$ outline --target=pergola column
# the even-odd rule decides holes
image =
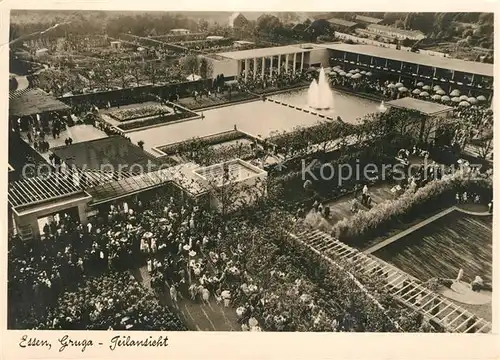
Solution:
[[[280,75],[281,59],[281,55],[282,54],[278,55],[278,75]]]
[[[287,74],[289,71],[289,54],[286,54],[286,58],[285,56],[286,62],[286,70],[285,70]]]
[[[273,70],[273,56],[271,56],[270,59],[270,75],[272,78]]]
[[[301,55],[301,64],[300,69],[301,73],[303,71],[304,63],[304,52],[302,52]]]
[[[247,81],[248,75],[248,71],[249,63],[248,59],[245,59],[245,73],[244,71],[245,82]]]
[[[254,58],[253,61],[253,76],[254,80],[256,78],[257,64],[257,58]]]
[[[261,75],[262,79],[264,78],[265,66],[265,57],[262,57],[262,62]]]
[[[295,74],[296,70],[297,53],[294,53],[293,60],[293,74]]]

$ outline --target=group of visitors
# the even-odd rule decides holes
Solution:
[[[49,127],[50,128],[54,139],[59,138],[61,131],[66,128],[66,123],[64,117],[54,112],[49,114],[45,114],[43,118],[38,114],[27,117],[27,122],[23,123],[20,117],[17,121],[15,131],[26,131],[26,137],[29,143],[38,151],[42,153],[49,151],[50,145],[46,138]]]
[[[238,83],[240,87],[251,91],[256,90],[270,88],[280,88],[303,83],[307,80],[312,81],[312,75],[308,74],[306,70],[296,69],[294,72],[292,66],[288,66],[288,72],[284,64],[278,73],[278,67],[273,67],[272,72],[267,68],[262,75],[261,64],[258,64],[254,74],[254,69],[249,69],[245,80],[245,74],[243,71],[238,78]]]
[[[195,203],[189,204],[164,194],[152,197],[129,199],[101,209],[98,214],[86,223],[82,223],[75,217],[68,214],[55,215],[43,228],[42,240],[26,243],[15,237],[9,243],[9,285],[13,299],[36,299],[41,304],[53,305],[62,292],[72,290],[85,278],[107,272],[118,272],[137,267],[145,268],[151,274],[151,285],[160,297],[169,294],[175,306],[180,300],[206,302],[214,301],[235,311],[243,330],[252,331],[290,329],[292,318],[288,315],[270,310],[269,304],[278,301],[264,292],[260,284],[247,269],[245,255],[251,243],[226,243],[225,237],[240,230],[244,223],[223,222],[209,210]],[[43,314],[25,313],[27,323],[37,327],[37,315],[41,321]],[[312,306],[309,310],[312,317],[319,316],[320,307]],[[327,208],[318,203],[318,210],[327,215]]]

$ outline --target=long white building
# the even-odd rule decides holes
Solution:
[[[214,77],[222,73],[227,78],[242,76],[247,80],[252,72],[254,78],[267,74],[271,75],[275,70],[279,75],[282,71],[289,72],[301,71],[312,66],[328,66],[329,58],[328,51],[321,47],[311,44],[303,44],[299,45],[293,45],[246,50],[220,53],[207,57],[211,61]]]

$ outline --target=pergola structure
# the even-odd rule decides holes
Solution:
[[[115,173],[92,170],[83,171],[75,168],[70,168],[57,172],[52,172],[46,175],[10,182],[8,188],[8,203],[14,217],[15,224],[19,233],[26,238],[39,237],[38,219],[71,208],[77,208],[81,224],[85,224],[87,220],[87,205],[92,199],[86,189],[105,183],[127,177],[132,175],[125,172]]]
[[[8,193],[9,209],[12,213],[17,230],[23,238],[30,238],[39,237],[38,219],[66,210],[77,208],[81,224],[85,224],[89,213],[92,213],[97,206],[167,185],[172,184],[184,194],[194,199],[199,198],[210,193],[212,189],[228,185],[219,183],[220,172],[224,168],[224,164],[219,164],[208,167],[201,167],[195,163],[189,162],[151,172],[138,174],[123,171],[115,172],[107,172],[100,170],[82,170],[75,167],[66,168],[58,172],[52,172],[47,175],[9,182]],[[238,159],[227,162],[231,174],[230,183],[238,185],[246,184],[251,187],[257,184],[256,179],[267,179],[267,172],[244,161]],[[209,199],[213,205],[217,206],[214,199]],[[263,182],[263,189],[265,193],[265,182]],[[212,185],[211,180],[216,183]]]
[[[296,234],[295,238],[317,253],[322,255],[331,261],[344,261],[354,266],[358,271],[367,275],[384,276],[386,282],[384,286],[392,296],[407,307],[422,314],[427,319],[439,325],[448,332],[461,333],[492,333],[492,323],[481,318],[442,295],[428,289],[417,279],[397,268],[375,257],[363,253],[347,245],[330,235],[318,230],[308,230]]]

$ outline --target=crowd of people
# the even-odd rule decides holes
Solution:
[[[259,63],[255,72],[253,69],[249,69],[245,80],[245,74],[243,71],[238,78],[238,84],[240,88],[247,89],[251,91],[256,90],[270,88],[281,88],[293,85],[298,85],[308,80],[312,82],[313,76],[305,70],[296,69],[294,72],[293,69],[290,65],[287,72],[286,66],[282,66],[279,72],[277,67],[273,67],[272,72],[267,68],[262,75],[261,65]]]
[[[137,197],[102,208],[97,215],[84,224],[70,214],[55,215],[43,228],[42,240],[26,243],[15,237],[9,241],[9,299],[17,309],[12,316],[18,328],[98,328],[120,326],[101,314],[103,305],[113,293],[106,290],[100,301],[84,306],[78,303],[78,295],[83,287],[87,296],[99,291],[95,277],[144,267],[151,274],[151,286],[158,296],[170,296],[175,306],[183,298],[189,301],[207,302],[214,301],[235,311],[242,329],[249,331],[272,330],[294,331],[298,329],[331,331],[348,329],[347,323],[343,323],[343,317],[331,317],[325,311],[324,299],[312,297],[313,287],[297,273],[283,273],[283,263],[279,262],[265,269],[266,275],[259,274],[249,268],[265,259],[263,254],[252,255],[252,241],[241,241],[241,233],[247,236],[256,230],[246,222],[224,221],[212,211],[196,203],[188,204],[165,194],[157,194],[148,198]],[[288,302],[294,294],[301,309],[300,319],[288,312],[278,292],[289,291]],[[143,328],[139,314],[134,312],[126,316],[133,318],[134,329]],[[77,310],[65,310],[68,302]],[[92,323],[93,318],[101,319],[99,325]],[[274,277],[273,283],[268,283],[267,276]],[[78,314],[85,312],[85,322]],[[114,307],[109,303],[107,313]],[[266,246],[258,245],[267,253]],[[259,244],[265,239],[258,238]]]
[[[63,115],[54,112],[48,114],[44,114],[42,118],[39,114],[26,117],[22,119],[18,118],[13,124],[13,131],[19,133],[26,133],[26,138],[29,144],[38,151],[42,153],[49,151],[50,145],[47,139],[49,130],[52,134],[53,139],[58,139],[62,131],[66,129],[66,121]]]

